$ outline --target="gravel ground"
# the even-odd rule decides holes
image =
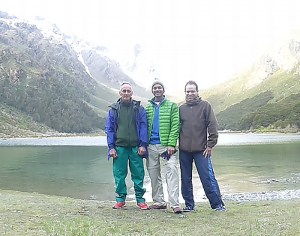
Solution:
[[[241,201],[239,202],[248,201],[266,201],[271,200],[269,201],[276,200],[289,200],[293,199],[300,198],[300,189],[296,190],[291,190],[275,191],[256,193],[250,193],[230,194],[226,194],[221,197],[225,201]]]

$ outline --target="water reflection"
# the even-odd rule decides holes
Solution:
[[[107,160],[107,147],[1,147],[1,160],[2,164],[0,170],[0,185],[1,189],[8,189],[57,195],[88,199],[92,196],[100,200],[114,199],[114,183],[112,173],[112,163]]]
[[[4,139],[0,140],[0,146],[106,146],[106,137],[102,136],[92,137],[85,137],[79,136],[81,137],[60,137],[42,138],[36,139],[38,138],[20,139]]]
[[[300,140],[300,134],[296,135],[282,134],[278,135],[270,134],[260,134],[246,133],[248,134],[239,133],[235,134],[231,133],[222,133],[219,135],[218,146],[239,145],[261,144],[276,143],[295,142],[299,142]]]
[[[215,147],[213,160],[217,176],[223,184],[223,187],[226,188],[226,192],[256,192],[291,189],[300,189],[299,170],[300,161],[299,157],[300,149],[300,142],[296,143],[273,144],[249,145],[237,146]]]
[[[107,161],[107,147],[100,145],[106,144],[105,137],[88,138],[81,137],[77,138],[59,138],[20,140],[0,140],[0,189],[6,189],[74,197],[75,198],[105,200],[114,200],[115,195],[114,181],[112,171],[112,160]],[[300,189],[300,173],[299,169],[300,163],[299,155],[300,151],[300,135],[280,135],[276,136],[264,135],[229,135],[221,134],[219,144],[214,148],[212,160],[216,176],[223,194],[250,192],[259,192],[292,189]],[[205,200],[203,190],[195,168],[194,172],[194,193],[196,202]],[[149,178],[146,174],[146,184],[147,190],[146,197],[147,201],[151,200]],[[129,195],[133,197],[132,183],[129,175],[127,181],[129,189]]]

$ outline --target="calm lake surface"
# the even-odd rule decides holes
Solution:
[[[19,139],[0,140],[0,189],[14,190],[64,196],[84,199],[115,200],[115,188],[112,170],[112,160],[108,161],[107,156],[106,137],[71,137],[65,138]],[[222,194],[228,194],[248,192],[260,192],[282,190],[300,189],[300,135],[278,135],[256,134],[220,134],[219,143],[213,150],[212,162],[215,174],[220,186]],[[194,193],[196,201],[205,201],[203,190],[197,174],[194,168]],[[147,201],[151,201],[149,178],[146,174],[145,185],[147,191],[145,196]],[[127,179],[129,191],[128,200],[133,200],[133,190],[130,175]]]

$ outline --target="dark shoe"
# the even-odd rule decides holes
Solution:
[[[117,204],[111,208],[115,209],[120,209],[126,205],[126,203],[124,202],[117,202]]]
[[[142,210],[149,210],[149,209],[148,205],[144,202],[140,202],[142,203],[138,203],[137,206]]]
[[[167,205],[162,205],[162,206],[154,204],[152,205],[148,208],[153,209],[167,209]]]
[[[173,209],[174,213],[177,214],[181,214],[182,213],[182,209],[179,207],[177,207]]]
[[[183,212],[187,212],[185,213],[191,212],[195,212],[195,208],[193,208],[189,206],[188,206],[184,208],[183,207]]]
[[[217,212],[226,212],[226,210],[225,205],[224,207],[223,205],[218,207],[214,210]]]

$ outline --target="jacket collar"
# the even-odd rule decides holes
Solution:
[[[121,102],[121,98],[119,98],[116,103],[112,104],[113,105],[107,106],[113,109],[118,109],[120,106]],[[133,103],[134,108],[135,108],[139,107],[141,102],[139,101],[133,100],[132,98],[131,102]]]
[[[148,101],[153,104],[156,104],[155,99],[155,97],[149,100]],[[165,102],[166,99],[164,94],[163,96],[163,100],[159,103],[161,104]]]

